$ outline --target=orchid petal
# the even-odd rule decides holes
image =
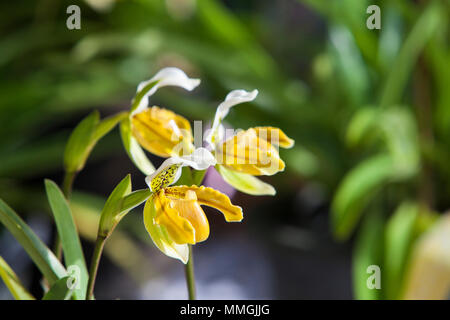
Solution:
[[[186,264],[189,258],[189,248],[187,244],[176,244],[170,237],[165,227],[161,225],[156,224],[155,220],[156,214],[156,210],[155,206],[153,202],[153,195],[146,203],[144,209],[144,225],[152,240],[158,249],[168,256],[179,260]]]
[[[223,166],[218,165],[216,167],[218,171],[224,180],[233,187],[238,190],[244,193],[254,195],[275,195],[276,191],[274,187],[249,174],[239,172],[228,169]]]
[[[137,92],[136,97],[131,109],[131,116],[132,116],[145,110],[148,106],[148,98],[156,92],[160,88],[166,86],[176,86],[181,87],[189,91],[191,91],[200,84],[200,79],[195,79],[189,78],[182,70],[174,67],[168,67],[160,70],[155,76],[148,80],[140,83],[137,88]]]
[[[256,130],[252,128],[245,131],[241,131],[218,146],[215,155],[218,163],[230,169],[235,171],[252,175],[271,175],[284,170],[285,166],[284,161],[280,157],[277,149],[266,140],[259,137]]]
[[[150,189],[155,192],[162,188],[163,188],[175,183],[179,178],[181,174],[181,168],[185,166],[189,166],[197,170],[204,170],[211,166],[215,166],[216,161],[213,155],[206,148],[198,148],[190,155],[179,157],[176,156],[166,159],[158,169],[152,174],[147,176],[145,180]]]
[[[273,145],[277,145],[283,148],[292,148],[294,145],[295,141],[287,136],[281,129],[273,127],[255,127],[252,129],[254,129],[258,137],[265,140]]]
[[[120,131],[123,144],[128,155],[133,162],[138,168],[142,172],[147,175],[152,174],[155,170],[155,169],[151,162],[147,157],[145,153],[142,149],[139,144],[133,136],[131,130],[131,126],[130,119],[126,118],[121,121],[120,126]]]
[[[195,192],[197,198],[197,202],[201,205],[205,205],[216,209],[222,212],[227,222],[239,222],[243,220],[243,215],[242,208],[238,206],[232,204],[228,196],[214,189],[209,187],[192,185],[193,186],[173,186],[165,189],[165,194],[169,197],[180,199],[185,199],[188,192]]]
[[[192,144],[192,131],[189,121],[185,118],[169,110],[153,106],[131,117],[131,124],[132,133],[135,138],[143,148],[152,153],[162,157],[169,157],[173,155],[181,155],[185,153],[191,153],[194,148]]]
[[[234,90],[229,93],[226,97],[224,101],[218,106],[210,133],[206,138],[206,140],[214,150],[216,144],[221,141],[218,138],[219,133],[219,129],[222,121],[228,113],[231,107],[241,103],[253,101],[259,93],[256,89],[250,92],[243,90]]]

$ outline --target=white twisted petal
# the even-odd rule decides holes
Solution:
[[[228,114],[230,108],[234,106],[235,105],[246,102],[253,101],[256,97],[258,94],[258,90],[255,89],[254,91],[248,92],[244,90],[234,90],[229,93],[226,97],[224,101],[219,105],[215,116],[219,116],[221,120],[222,119]]]
[[[137,108],[133,110],[132,115],[139,113],[145,110],[148,106],[148,97],[152,95],[160,88],[166,86],[176,86],[181,87],[189,91],[193,90],[196,87],[200,84],[200,80],[198,79],[189,78],[181,69],[173,67],[168,67],[160,70],[155,76],[148,80],[144,81],[139,84],[137,88],[137,92],[139,92],[148,84],[155,81],[158,81],[142,98]]]
[[[215,115],[213,124],[209,134],[205,139],[214,150],[216,145],[220,140],[220,130],[221,122],[226,116],[229,112],[230,108],[240,103],[249,102],[254,100],[258,94],[258,90],[256,89],[250,92],[243,90],[234,90],[229,93],[228,94],[225,99],[218,107]]]

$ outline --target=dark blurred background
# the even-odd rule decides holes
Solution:
[[[226,121],[237,129],[268,125],[279,127],[296,141],[295,148],[279,151],[287,166],[285,172],[264,179],[276,187],[277,195],[273,197],[248,196],[227,187],[213,168],[207,172],[207,183],[221,186],[244,211],[244,223],[227,224],[220,213],[206,209],[211,226],[210,239],[194,247],[198,299],[316,299],[399,298],[382,293],[377,298],[360,286],[368,275],[356,267],[376,263],[388,267],[391,248],[395,246],[388,234],[397,232],[395,226],[388,229],[390,217],[404,201],[413,202],[421,213],[434,222],[449,207],[450,175],[450,118],[448,28],[448,1],[284,0],[226,0],[96,0],[76,1],[81,9],[81,30],[68,30],[66,8],[75,1],[40,0],[1,2],[0,10],[0,197],[18,212],[46,243],[51,245],[54,234],[43,183],[45,177],[61,183],[64,146],[71,131],[91,110],[98,109],[103,117],[128,109],[138,83],[151,77],[162,67],[174,66],[203,81],[193,93],[167,87],[150,98],[152,104],[171,109],[191,120],[211,121],[217,106],[232,89],[259,90],[260,94],[254,102],[233,108]],[[183,299],[187,297],[182,264],[161,254],[153,245],[142,224],[142,206],[128,214],[108,242],[100,267],[96,291],[97,299]],[[92,253],[100,209],[115,185],[128,173],[132,173],[133,189],[145,188],[144,178],[125,154],[117,128],[98,143],[86,167],[75,180],[72,207],[88,261]],[[6,229],[0,227],[0,253],[36,297],[41,297],[40,275],[24,251]],[[385,286],[401,286],[420,232],[411,231],[401,254],[400,273]],[[366,7],[376,3],[381,9],[381,30],[368,30]],[[378,215],[384,226],[378,234],[359,228],[359,220]],[[0,282],[0,299],[12,299],[6,287]],[[163,159],[148,155],[156,167]],[[421,232],[429,230],[418,223]],[[450,264],[443,270],[448,274]]]

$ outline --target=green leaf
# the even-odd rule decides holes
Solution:
[[[151,174],[156,170],[152,164],[145,154],[145,153],[136,140],[132,135],[131,130],[131,124],[129,118],[123,119],[120,123],[120,129],[122,141],[124,146],[127,153],[130,158],[140,171],[147,175]]]
[[[67,172],[78,172],[83,168],[92,150],[98,141],[113,129],[120,121],[128,116],[128,112],[122,112],[104,119],[105,120],[100,121],[100,117],[98,111],[94,111],[79,123],[70,136],[64,154],[64,167]]]
[[[64,155],[64,167],[67,172],[79,172],[84,166],[90,152],[94,145],[91,144],[91,140],[99,122],[99,111],[94,111],[81,121],[73,131],[67,143]]]
[[[224,167],[218,164],[215,168],[217,169],[225,181],[236,189],[242,192],[253,195],[276,195],[276,190],[270,185],[251,175],[237,172],[229,170]]]
[[[346,88],[345,92],[349,95],[354,105],[359,105],[365,99],[370,84],[368,70],[358,47],[356,46],[354,37],[347,28],[338,25],[331,28],[330,33],[331,47],[338,73],[343,84]]]
[[[403,21],[402,17],[396,8],[388,6],[390,7],[383,9],[383,26],[380,31],[379,43],[378,56],[379,64],[382,68],[384,73],[385,72],[389,71],[392,67],[395,59],[400,49],[402,42],[403,25]]]
[[[347,135],[347,140],[350,146],[354,146],[369,141],[373,138],[377,137],[386,147],[396,168],[395,174],[398,179],[405,179],[413,176],[418,173],[420,165],[420,156],[418,132],[414,116],[409,108],[397,106],[386,109],[364,108],[357,112],[351,121],[348,128]]]
[[[100,219],[99,226],[98,235],[107,238],[111,233],[121,218],[120,216],[122,201],[123,197],[131,193],[132,189],[130,173],[114,188],[114,189],[108,198],[103,208]]]
[[[436,124],[436,131],[448,137],[450,125],[450,108],[447,107],[450,105],[450,90],[448,90],[448,83],[450,83],[450,61],[448,51],[448,43],[447,38],[442,31],[442,36],[436,35],[428,46],[425,57],[428,62],[427,65],[430,69],[435,85],[433,91],[434,96],[433,99],[433,117]],[[442,30],[448,30],[449,20],[447,19],[444,25],[447,27],[443,27]]]
[[[15,273],[10,267],[4,259],[0,255],[0,276],[3,280],[5,284],[14,298],[14,299],[19,300],[36,300],[25,288]]]
[[[45,245],[19,216],[0,198],[0,220],[22,246],[50,284],[51,285],[56,282],[60,278],[65,277],[67,273],[63,266],[56,257]]]
[[[441,11],[443,10],[440,6],[437,1],[432,1],[418,19],[403,45],[393,64],[385,84],[380,100],[381,107],[388,107],[394,104],[399,103],[404,89],[405,88],[410,77],[411,72],[420,53],[429,40],[438,29],[441,22]]]
[[[128,212],[147,200],[150,196],[153,193],[148,189],[141,189],[143,190],[138,190],[134,191],[127,195],[123,198],[122,205],[120,209],[120,214],[121,218]]]
[[[107,238],[109,236],[120,221],[128,212],[148,199],[151,194],[150,188],[131,192],[132,188],[130,175],[127,175],[115,188],[107,200],[102,210],[99,225],[98,235]]]
[[[260,77],[265,77],[271,79],[275,77],[277,73],[275,64],[271,58],[260,46],[245,24],[235,17],[225,5],[219,1],[215,0],[200,0],[196,2],[198,19],[207,33],[222,43],[224,47],[233,48],[239,51],[241,60],[243,59],[245,66],[251,68],[254,74]]]
[[[351,119],[347,129],[347,134],[346,139],[349,146],[354,147],[358,145],[367,140],[367,136],[374,132],[372,131],[376,125],[379,118],[379,114],[378,110],[372,107],[365,107],[360,109],[355,113]]]
[[[381,213],[373,211],[366,216],[357,237],[353,255],[352,268],[353,285],[354,295],[356,299],[367,300],[372,300],[381,299],[382,287],[379,289],[374,288],[370,289],[367,284],[367,280],[371,275],[368,271],[368,267],[373,265],[378,266],[383,270],[382,265],[383,233],[383,226],[384,222]]]
[[[367,204],[380,188],[390,181],[395,172],[395,167],[389,155],[382,154],[371,158],[361,163],[355,168],[350,171],[339,185],[332,204],[332,224],[334,228],[334,232],[337,238],[342,240],[348,237],[359,220],[363,210]]]
[[[42,300],[66,300],[70,299],[74,290],[73,290],[76,286],[69,282],[71,278],[72,277],[68,276],[58,280],[43,297]]]
[[[79,269],[79,288],[75,290],[75,295],[77,299],[85,300],[88,278],[88,273],[80,241],[73,218],[70,208],[63,194],[55,183],[50,180],[45,180],[45,184],[47,195],[55,220],[59,236],[60,237],[64,254],[65,263],[68,270],[75,267]]]
[[[393,107],[381,112],[378,120],[377,125],[383,135],[384,141],[396,168],[395,174],[398,179],[406,179],[418,173],[420,166],[420,156],[418,132],[415,119],[410,109],[399,107]]]
[[[121,121],[127,117],[128,117],[128,113],[126,112],[121,112],[119,113],[114,115],[106,118],[101,121],[100,122],[96,127],[91,140],[91,143],[96,143],[104,136],[108,133]]]
[[[377,39],[373,32],[365,27],[361,28],[361,24],[365,26],[365,11],[368,6],[368,0],[341,0],[337,1],[323,0],[298,0],[298,1],[307,5],[326,17],[328,22],[331,22],[345,26],[352,34],[359,49],[365,58],[370,63],[375,64],[377,52]]]
[[[12,152],[2,152],[0,164],[0,176],[4,178],[8,177],[16,179],[29,179],[37,176],[41,176],[50,171],[51,171],[60,166],[61,158],[66,142],[63,136],[59,132],[50,136],[39,139],[30,143],[24,144]]]
[[[384,276],[385,296],[386,299],[400,299],[399,294],[401,291],[401,284],[403,283],[404,269],[413,239],[415,225],[418,214],[418,209],[415,204],[406,202],[406,203],[401,204],[392,217],[388,221],[385,232],[385,262],[383,276]]]

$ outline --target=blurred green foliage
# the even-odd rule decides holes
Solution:
[[[401,282],[413,242],[433,224],[436,214],[449,208],[450,178],[450,54],[448,47],[449,1],[424,1],[394,0],[390,1],[344,0],[260,1],[180,0],[153,1],[139,0],[92,0],[80,3],[82,15],[82,30],[68,30],[65,25],[67,1],[43,0],[1,3],[0,38],[0,195],[14,207],[26,193],[32,208],[33,191],[23,182],[62,170],[65,143],[70,129],[93,108],[100,108],[105,115],[128,109],[137,84],[164,66],[178,66],[191,76],[203,79],[201,86],[191,94],[171,89],[161,90],[155,97],[155,103],[174,110],[193,120],[211,120],[217,106],[210,101],[219,101],[232,89],[259,89],[260,95],[252,104],[234,109],[227,119],[236,127],[247,128],[255,124],[277,126],[297,141],[294,149],[281,153],[293,175],[281,175],[275,179],[300,179],[305,183],[313,182],[321,184],[331,204],[331,226],[337,239],[348,240],[361,219],[366,220],[358,232],[354,263],[355,296],[359,298],[397,298],[400,294],[392,283]],[[364,265],[377,264],[387,268],[386,287],[381,293],[367,292]],[[366,29],[366,9],[371,3],[381,7],[382,30]],[[122,148],[117,136],[109,135],[99,143],[98,160]],[[279,184],[279,192],[293,193],[288,183]]]

